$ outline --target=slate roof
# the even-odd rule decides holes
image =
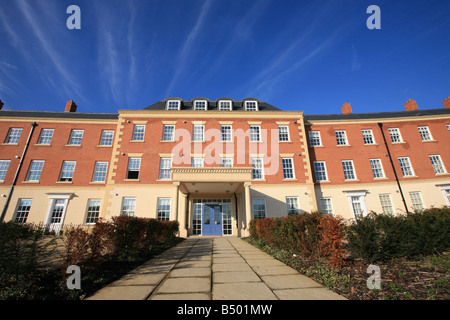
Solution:
[[[210,100],[206,98],[197,98],[190,100],[183,100],[179,98],[169,98],[155,103],[143,109],[144,110],[166,110],[166,102],[169,100],[179,100],[181,103],[180,110],[194,110],[193,104],[194,100],[208,100],[208,106],[206,112],[210,110],[219,110],[218,105],[218,101],[223,100],[232,101],[233,105],[232,111],[244,111],[244,101],[249,100],[254,100],[258,101],[258,111],[283,111],[263,101],[253,98],[247,98],[240,101],[235,101],[230,98],[222,98],[215,100]],[[174,113],[179,110],[173,110]]]
[[[118,113],[89,113],[67,112],[60,112],[38,111],[26,111],[4,110],[0,110],[0,117],[16,117],[39,118],[51,118],[74,119],[105,119],[118,120]]]

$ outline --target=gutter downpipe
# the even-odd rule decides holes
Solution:
[[[14,188],[15,185],[25,157],[29,144],[30,141],[35,128],[38,124],[36,122],[32,122],[31,124],[32,128],[31,129],[25,146],[15,175],[7,198],[0,218],[0,222],[4,222],[3,221],[6,215]]]
[[[391,155],[385,136],[383,129],[383,123],[378,123],[378,125],[380,128],[383,138],[386,149],[387,150],[390,161],[395,177],[404,206],[407,213],[409,213],[409,212],[404,196],[397,173],[396,172],[393,161]]]

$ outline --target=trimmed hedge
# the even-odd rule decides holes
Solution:
[[[255,219],[250,222],[250,236],[257,240],[262,240],[270,246],[296,253],[302,256],[315,259],[326,258],[331,265],[335,267],[341,267],[343,260],[345,251],[342,247],[344,232],[343,219],[325,215],[319,212],[312,213],[304,213],[278,218],[273,218]]]
[[[432,208],[417,212],[395,216],[373,213],[346,224],[342,218],[325,215],[319,212],[305,213],[278,218],[253,219],[250,223],[250,236],[256,240],[261,240],[272,247],[298,254],[304,257],[316,259],[324,258],[334,267],[341,267],[345,257],[348,253],[357,258],[361,258],[370,263],[377,261],[403,257],[413,257],[419,255],[426,255],[444,252],[450,250],[450,208],[445,207],[441,208]],[[344,244],[348,250],[344,249]]]
[[[379,214],[372,212],[365,217],[356,219],[354,223],[348,227],[347,234],[347,239],[351,252],[367,261],[371,263],[380,260],[387,260],[395,258],[404,257],[408,258],[420,255],[429,255],[444,252],[450,249],[450,208],[444,207],[442,208],[432,208],[404,215],[395,216]]]

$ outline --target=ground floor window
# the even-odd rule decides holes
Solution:
[[[256,219],[261,219],[266,217],[266,206],[265,199],[253,199],[253,218]]]
[[[159,220],[165,221],[170,220],[171,200],[170,198],[158,198],[157,218]]]
[[[134,216],[135,214],[136,202],[136,198],[123,198],[122,208],[121,213],[121,215],[126,216]]]
[[[299,201],[298,197],[286,197],[286,202],[288,215],[295,214],[300,214]]]
[[[333,215],[333,211],[332,202],[331,198],[321,198],[320,200],[320,204],[322,212],[322,213],[327,214]]]
[[[419,211],[423,210],[424,208],[424,206],[422,198],[420,192],[410,192],[410,196],[412,201],[413,207],[414,210]]]
[[[85,223],[88,224],[95,224],[97,221],[99,217],[100,208],[101,200],[99,199],[91,199],[88,201],[88,205],[86,219]]]
[[[394,213],[394,211],[390,195],[388,194],[380,194],[379,197],[382,207],[383,213],[386,214],[393,215]]]
[[[29,212],[31,207],[32,201],[32,199],[20,199],[17,207],[15,219],[15,222],[20,223],[26,223]]]

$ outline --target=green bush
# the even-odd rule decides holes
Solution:
[[[365,217],[359,218],[351,225],[347,228],[347,237],[349,248],[352,253],[370,263],[380,260],[387,260],[400,257],[411,257],[419,255],[428,255],[443,252],[450,249],[450,208],[445,207],[443,208],[433,208],[398,216],[379,214],[372,212]]]

